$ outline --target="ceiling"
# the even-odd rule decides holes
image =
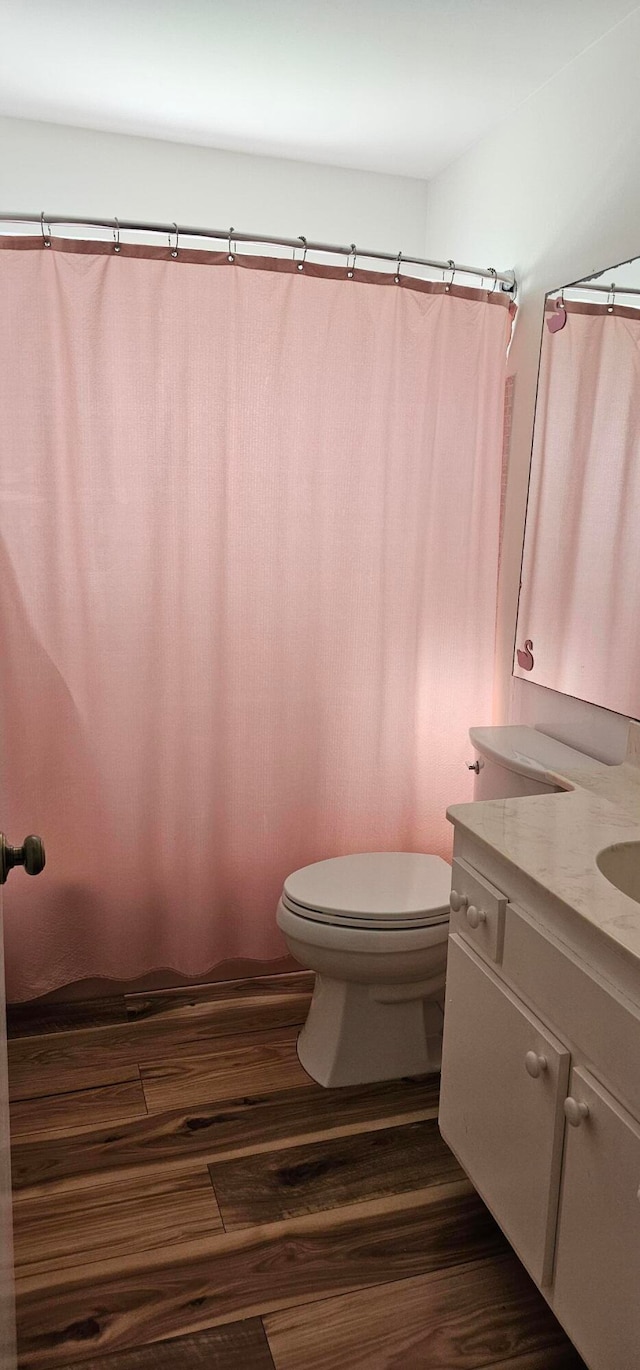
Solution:
[[[638,7],[637,0],[0,0],[0,114],[417,177],[429,178],[499,122],[578,55]]]

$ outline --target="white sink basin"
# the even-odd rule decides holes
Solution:
[[[640,903],[640,842],[628,842],[614,845],[604,849],[598,855],[596,859],[598,868],[608,881],[630,898]]]

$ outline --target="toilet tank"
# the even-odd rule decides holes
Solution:
[[[574,788],[570,782],[562,783],[563,772],[573,774],[583,766],[593,766],[593,759],[533,728],[518,725],[501,727],[471,728],[468,735],[475,750],[475,763],[474,801],[551,793]]]

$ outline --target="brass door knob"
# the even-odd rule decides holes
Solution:
[[[0,884],[4,884],[11,869],[21,864],[29,875],[38,875],[43,869],[46,861],[44,847],[42,840],[39,836],[31,835],[26,837],[21,847],[14,847],[8,843],[4,834],[0,832]]]

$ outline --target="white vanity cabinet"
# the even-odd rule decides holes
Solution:
[[[510,1242],[537,1283],[547,1283],[551,1275],[564,1125],[563,1107],[569,1075],[569,1053],[455,935],[450,938],[448,956],[447,1027],[443,1060],[443,1085],[440,1109],[440,1129],[489,1207],[499,1219]]]
[[[640,1364],[640,1120],[635,1102],[640,1093],[640,1012],[544,926],[536,923],[534,906],[523,908],[509,898],[509,872],[502,881],[493,861],[489,880],[467,858],[453,861],[452,931],[449,941],[440,1113],[441,1131],[591,1370],[631,1370]],[[497,937],[486,934],[496,916],[503,921]]]
[[[574,1341],[588,1348],[594,1367],[631,1367],[640,1364],[640,1127],[586,1070],[576,1066],[571,1075],[568,1111],[574,1125],[567,1125],[558,1229],[553,1299],[554,1311]],[[580,1116],[586,1106],[588,1114]]]

